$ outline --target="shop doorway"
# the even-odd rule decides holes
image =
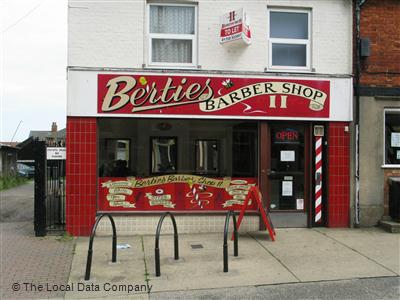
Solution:
[[[261,130],[266,136],[264,145],[261,150],[261,156],[265,155],[264,159],[261,159],[262,168],[265,172],[264,176],[260,176],[261,181],[259,185],[264,185],[264,190],[266,205],[270,213],[271,219],[276,227],[307,227],[309,223],[309,200],[310,183],[309,176],[310,172],[309,127],[307,124],[295,123],[288,122],[282,123],[277,123],[261,124]]]

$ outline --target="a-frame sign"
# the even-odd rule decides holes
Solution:
[[[263,207],[261,199],[261,193],[257,187],[254,186],[250,187],[250,188],[245,200],[238,219],[237,226],[237,230],[239,230],[240,225],[243,218],[246,210],[248,206],[250,199],[257,202],[257,206],[261,214],[262,218],[270,237],[272,241],[275,241],[276,235],[276,234],[275,230],[268,213]]]

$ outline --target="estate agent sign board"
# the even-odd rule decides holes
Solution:
[[[228,42],[239,41],[248,46],[251,42],[251,35],[249,23],[249,19],[246,12],[242,9],[231,11],[225,14],[221,18],[220,44],[224,44]]]

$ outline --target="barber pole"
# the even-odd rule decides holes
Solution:
[[[315,223],[321,222],[322,218],[322,163],[322,137],[320,136],[316,136],[315,139]]]

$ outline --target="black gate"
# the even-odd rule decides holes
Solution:
[[[34,228],[36,236],[45,236],[48,231],[65,231],[65,189],[66,185],[65,176],[66,174],[65,169],[66,165],[65,160],[53,159],[47,159],[47,150],[46,143],[42,141],[33,141],[33,149],[35,161],[35,179],[34,222]]]

